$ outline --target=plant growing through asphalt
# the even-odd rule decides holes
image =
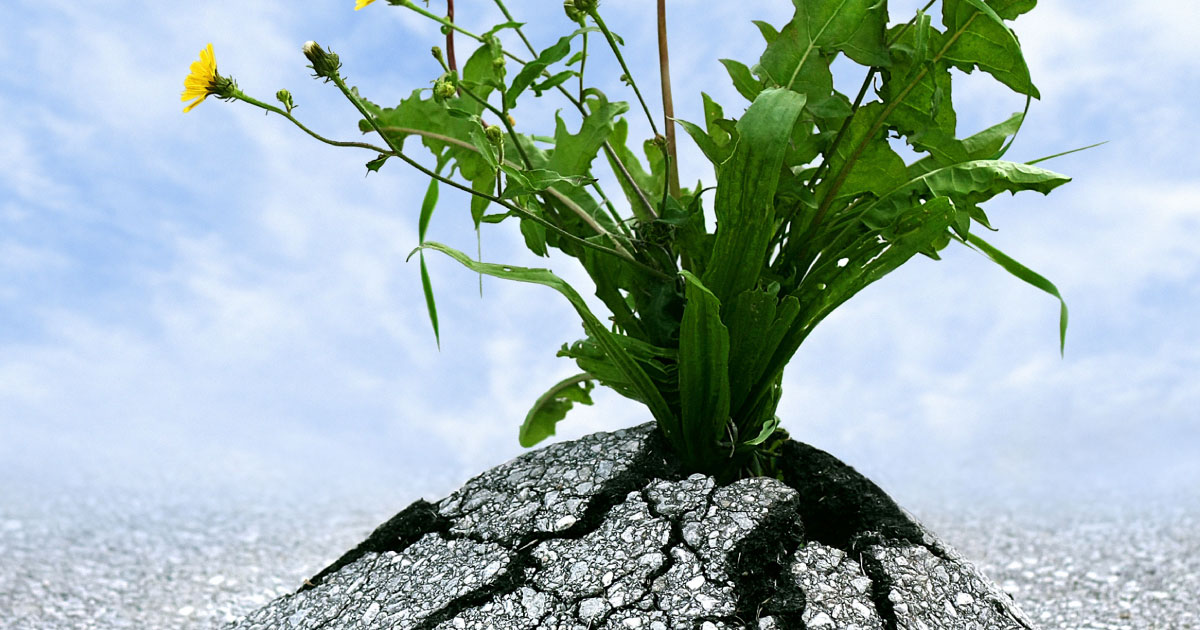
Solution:
[[[773,473],[776,450],[785,437],[776,414],[785,366],[817,324],[845,301],[918,254],[933,258],[953,241],[973,248],[1019,278],[1060,299],[1060,352],[1065,340],[1068,313],[1056,286],[981,239],[978,228],[993,229],[980,204],[1001,192],[1050,191],[1070,179],[1033,164],[1002,160],[1024,119],[1023,112],[966,138],[957,137],[951,69],[985,72],[1029,101],[1039,96],[1009,22],[1035,7],[1036,0],[940,0],[931,0],[907,22],[890,24],[885,0],[793,0],[795,15],[780,28],[756,21],[766,46],[756,64],[720,60],[748,108],[736,116],[702,93],[704,120],[694,123],[674,119],[666,51],[665,0],[657,0],[663,119],[656,117],[624,60],[622,39],[605,24],[596,0],[565,0],[564,7],[573,29],[545,49],[535,48],[502,0],[492,0],[506,20],[477,35],[453,22],[454,0],[443,17],[410,0],[386,0],[441,24],[447,47],[432,49],[441,69],[430,87],[418,87],[395,107],[377,106],[343,80],[340,57],[310,41],[303,48],[316,78],[333,84],[353,106],[371,142],[330,140],[308,129],[293,115],[293,97],[284,89],[276,94],[280,107],[245,95],[233,80],[218,74],[210,45],[193,65],[183,96],[189,110],[209,95],[248,103],[283,117],[323,143],[371,150],[370,172],[397,158],[431,178],[418,215],[420,273],[433,332],[438,335],[437,312],[424,254],[439,251],[480,274],[548,286],[565,296],[582,320],[585,336],[557,353],[575,361],[582,372],[553,385],[534,405],[520,428],[520,443],[528,447],[548,437],[575,403],[588,404],[595,382],[646,405],[685,469],[730,478]],[[609,316],[595,315],[575,289],[549,270],[490,263],[424,238],[443,186],[468,191],[474,226],[516,222],[530,251],[544,257],[551,247],[577,260],[591,277]],[[628,105],[586,85],[587,60],[599,52],[614,55],[636,100],[632,115],[644,115],[655,137],[643,142],[644,161],[629,146]],[[557,114],[549,137],[516,131],[511,115],[526,99],[558,97],[582,118],[575,134]],[[679,186],[674,130],[678,124],[715,168],[716,186]],[[866,77],[853,97],[835,90],[830,65],[840,55],[865,68]],[[624,196],[623,204],[603,189],[594,173],[610,168]],[[888,141],[900,137],[921,157],[907,164]],[[453,50],[456,36],[474,49],[460,68]],[[432,153],[431,167],[413,158],[410,137]],[[357,0],[356,11],[375,0]]]

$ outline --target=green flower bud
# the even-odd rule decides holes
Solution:
[[[503,70],[506,64],[506,60],[503,56],[499,56],[492,59],[492,66],[494,70],[498,72]]]
[[[292,96],[289,91],[285,89],[281,89],[276,94],[276,98],[284,107],[289,114],[295,107]]]
[[[309,41],[304,44],[302,51],[311,63],[311,67],[314,72],[314,76],[328,80],[337,77],[341,64],[338,56],[331,52],[326,51],[314,41]]]
[[[576,10],[574,0],[564,0],[563,5],[564,11],[566,15],[571,21],[582,24],[586,16],[577,9]]]
[[[589,13],[597,8],[598,4],[598,0],[564,0],[564,10],[568,18],[575,22],[582,24],[584,20]]]
[[[434,100],[440,102],[449,98],[453,98],[457,93],[457,88],[452,82],[444,79],[440,79],[435,82],[433,90]]]
[[[433,46],[431,50],[431,54],[435,60],[444,65],[444,59],[443,52],[441,48],[437,46]]]
[[[491,143],[498,146],[502,144],[503,142],[505,131],[498,125],[486,126],[484,131],[487,138]]]

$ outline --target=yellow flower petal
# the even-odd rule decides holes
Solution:
[[[355,9],[356,11],[365,7],[374,2],[376,0],[356,0],[356,4]]]
[[[217,76],[217,67],[212,45],[210,42],[199,54],[199,60],[192,63],[189,68],[189,74],[184,81],[184,89],[181,95],[181,101],[197,99],[182,110],[186,113],[205,99],[215,89]]]

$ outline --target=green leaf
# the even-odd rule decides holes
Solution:
[[[844,140],[829,159],[830,165],[829,173],[839,173],[854,155],[854,151],[861,143],[865,143],[865,147],[850,165],[848,174],[836,194],[837,198],[852,197],[868,191],[878,197],[907,180],[907,169],[902,158],[888,144],[885,131],[878,129],[874,137],[866,136],[886,107],[880,102],[872,102],[855,112]],[[833,179],[827,179],[818,189],[818,197],[823,198],[832,183]]]
[[[976,160],[937,169],[918,176],[893,189],[864,209],[864,220],[873,225],[881,225],[889,222],[896,211],[910,207],[920,198],[945,196],[953,199],[954,203],[965,208],[979,204],[1002,192],[1007,191],[1014,194],[1019,191],[1030,190],[1047,194],[1055,188],[1070,181],[1069,177],[1050,171],[1019,163],[995,160]]]
[[[715,166],[723,162],[725,157],[727,157],[727,152],[723,152],[705,130],[693,123],[680,119],[676,119],[676,123],[680,125],[685,130],[708,160]]]
[[[587,373],[581,373],[563,380],[554,385],[537,400],[525,418],[519,430],[519,442],[522,447],[529,448],[555,434],[557,423],[564,419],[575,403],[593,405],[590,393],[594,386],[593,377]]]
[[[367,172],[377,172],[387,160],[391,156],[385,155],[379,155],[378,157],[366,163]]]
[[[418,234],[419,242],[424,242],[428,225],[438,201],[439,193],[439,180],[431,178],[422,202],[418,225]],[[442,170],[439,165],[438,171]]]
[[[533,194],[544,191],[559,183],[565,183],[574,186],[584,186],[596,180],[589,177],[578,175],[565,176],[556,172],[546,169],[534,169],[530,170],[518,169],[502,164],[501,168],[510,178],[501,198],[513,198],[519,196]]]
[[[435,242],[426,242],[418,249],[432,249],[443,253],[475,272],[499,278],[547,286],[554,289],[567,298],[581,318],[586,331],[602,348],[606,357],[615,364],[650,410],[666,437],[674,443],[678,443],[679,429],[677,420],[661,394],[647,375],[601,321],[592,313],[583,299],[570,285],[548,270],[478,262],[457,250]]]
[[[628,111],[628,105],[623,102],[610,102],[601,95],[588,100],[589,114],[584,119],[578,132],[571,135],[560,115],[556,115],[555,145],[545,168],[566,176],[577,175],[582,176],[587,175],[591,164],[604,144],[613,132],[615,122],[618,116]]]
[[[487,194],[494,194],[496,187],[496,175],[494,170],[482,170],[475,178],[471,180],[472,189],[479,192]],[[473,194],[470,201],[470,209],[474,227],[478,230],[482,218],[485,214],[491,202],[487,199]]]
[[[1060,355],[1065,355],[1065,337],[1068,326],[1068,307],[1057,287],[1049,280],[1018,262],[991,245],[975,234],[971,234],[965,242],[1016,277],[1058,299],[1060,303],[1059,331],[1060,335]]]
[[[721,59],[720,62],[726,69],[731,79],[736,90],[749,101],[753,102],[757,97],[763,88],[762,82],[755,78],[748,67],[744,64],[735,60],[727,59]]]
[[[1022,112],[1017,112],[1005,121],[993,126],[962,140],[961,144],[966,156],[965,161],[969,161],[985,159],[999,159],[995,157],[1004,146],[1007,140],[1017,133],[1021,126],[1024,116]],[[918,176],[940,167],[953,165],[953,163],[945,163],[930,155],[910,165],[908,171],[910,178]]]
[[[763,424],[760,431],[757,436],[747,441],[741,442],[740,446],[756,446],[762,444],[773,435],[778,428],[781,422],[778,416],[773,415],[768,421]]]
[[[943,0],[943,22],[953,40],[943,58],[965,72],[969,72],[976,67],[988,73],[1015,91],[1033,98],[1040,98],[1039,92],[1033,84],[1018,40],[999,15],[984,0]],[[1015,8],[1015,3],[1004,4],[1006,8]]]
[[[860,64],[868,66],[887,66],[890,62],[885,46],[884,33],[887,20],[886,3],[878,0],[831,0],[819,2],[808,0],[793,0],[796,10],[793,18],[768,45],[760,60],[760,65],[775,84],[808,95],[812,101],[833,91],[832,75],[829,66],[837,52],[841,52]]]
[[[508,109],[516,108],[519,95],[534,83],[549,66],[565,58],[570,52],[571,41],[577,36],[587,32],[598,31],[595,27],[588,27],[574,32],[561,38],[553,45],[542,51],[535,59],[528,62],[513,79],[505,95],[505,101]]]
[[[488,139],[480,122],[476,121],[475,125],[470,131],[470,140],[477,150],[479,155],[484,159],[493,172],[498,169],[500,165],[500,161],[496,146]]]
[[[760,289],[751,289],[740,294],[732,302],[724,307],[722,317],[728,328],[730,348],[729,372],[731,409],[735,411],[741,409],[747,398],[753,385],[758,381],[763,367],[773,354],[779,341],[779,335],[772,335],[772,327],[781,324],[786,328],[797,313],[787,308],[783,314],[784,321],[780,322],[777,311],[779,299],[774,293]],[[740,429],[744,428],[741,423],[750,419],[736,416]]]
[[[423,291],[427,308],[428,315],[435,335],[435,341],[440,351],[440,335],[437,311],[431,282],[424,257],[422,252],[419,260],[420,264],[420,271]]]
[[[576,71],[568,70],[553,75],[545,80],[541,82],[532,85],[531,88],[539,97],[544,92],[555,88],[573,77],[580,76]]]
[[[804,96],[788,90],[770,89],[762,92],[738,122],[739,143],[721,169],[714,210],[717,220],[716,241],[702,282],[723,303],[730,301],[738,294],[755,286],[762,269],[775,228],[774,211],[774,196],[793,127],[805,104]]]
[[[680,275],[684,278],[687,298],[680,330],[679,355],[679,386],[684,440],[689,449],[689,455],[701,461],[710,455],[713,447],[725,433],[730,411],[729,354],[730,350],[728,332],[720,317],[721,302],[695,275],[683,270]]]

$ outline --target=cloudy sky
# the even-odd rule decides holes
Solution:
[[[404,259],[416,243],[416,216],[425,181],[396,162],[364,178],[366,154],[317,144],[275,116],[211,99],[184,116],[178,96],[190,62],[212,41],[221,72],[264,101],[282,87],[293,91],[301,120],[328,136],[356,140],[356,115],[335,89],[310,79],[299,46],[314,38],[340,53],[349,80],[376,102],[393,103],[437,76],[427,49],[441,38],[435,27],[383,1],[355,13],[349,0],[295,4],[279,0],[202,2],[7,0],[0,7],[0,473],[9,485],[158,483],[267,492],[393,488],[443,494],[471,474],[519,454],[516,430],[531,401],[574,368],[553,352],[581,332],[570,306],[548,288],[485,281],[481,299],[475,277],[446,260],[429,259],[443,323],[440,352],[426,323],[417,267]],[[1054,280],[1070,303],[1072,318],[1065,360],[1057,355],[1057,303],[965,249],[948,249],[942,263],[918,259],[860,295],[821,325],[789,367],[780,415],[793,436],[835,452],[906,502],[1026,498],[1049,503],[1196,495],[1200,476],[1200,248],[1200,170],[1194,157],[1200,23],[1187,1],[1050,0],[1015,24],[1042,95],[1008,158],[1024,160],[1106,140],[1109,144],[1045,164],[1076,179],[1047,197],[1029,193],[992,202],[993,243]],[[787,0],[670,1],[676,112],[700,120],[699,93],[706,90],[733,113],[745,107],[716,60],[727,56],[753,63],[762,45],[751,18],[782,25],[792,13]],[[624,35],[640,82],[657,103],[653,24],[642,0],[606,0],[609,25]],[[1024,100],[982,77],[960,76],[956,98],[961,133],[974,132],[1020,110]],[[561,426],[564,439],[647,421],[646,411],[604,392]],[[549,267],[586,288],[586,277],[566,259],[536,260],[508,225],[484,231],[482,246],[487,261]],[[429,237],[472,251],[475,245],[465,199],[445,192]],[[510,0],[510,7],[542,47],[567,29],[567,22],[540,0]],[[631,99],[601,50],[590,77],[613,98]],[[490,2],[459,1],[459,21],[479,32],[496,17]],[[519,128],[537,131],[560,104],[548,98],[517,111]],[[694,147],[683,140],[685,181],[713,178]],[[906,20],[919,2],[891,2],[894,20]]]

